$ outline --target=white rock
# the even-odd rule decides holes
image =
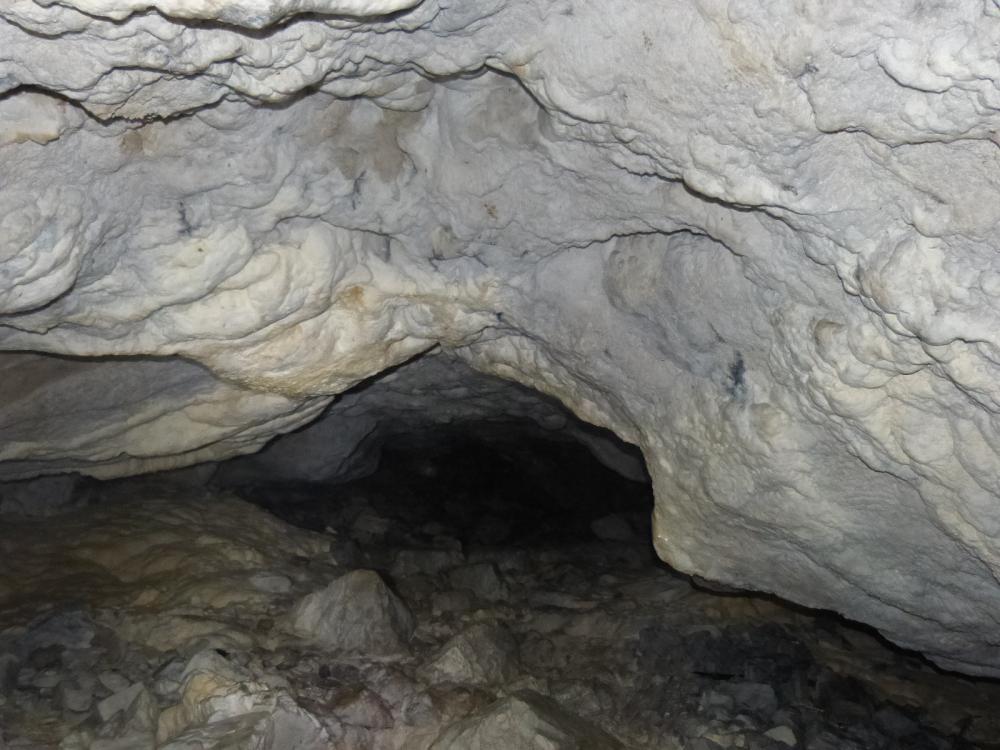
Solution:
[[[375,571],[359,570],[347,574],[331,582],[326,588],[303,597],[288,616],[292,631],[329,649],[380,655],[394,654],[404,651],[416,624],[407,606],[394,594]]]
[[[143,683],[135,683],[98,702],[97,707],[97,712],[102,721],[107,722],[119,714],[128,712],[134,709],[141,712],[146,710],[146,706],[137,704],[149,704],[151,700],[148,695]],[[145,721],[145,716],[138,716],[139,721]],[[155,707],[155,699],[151,703]]]
[[[797,747],[798,740],[793,729],[785,725],[781,725],[772,728],[764,733],[768,738],[792,747]]]
[[[292,588],[292,582],[287,576],[266,571],[262,571],[251,576],[250,581],[251,585],[259,591],[266,593],[281,594],[290,592]]]
[[[476,623],[450,639],[431,660],[426,667],[426,672],[430,679],[440,682],[447,681],[477,685],[499,685],[513,680],[517,673],[518,665],[517,644],[510,632],[502,625],[490,623]]]
[[[132,683],[118,672],[108,670],[100,673],[97,677],[99,683],[107,689],[115,693],[119,693],[126,690]]]
[[[285,691],[269,687],[244,668],[226,659],[213,650],[206,650],[191,658],[185,668],[179,702],[160,713],[156,735],[158,747],[185,750],[238,747],[256,750],[327,750],[331,739],[318,720],[294,701]]]

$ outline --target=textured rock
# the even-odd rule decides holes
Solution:
[[[425,668],[427,673],[434,681],[449,681],[474,685],[496,685],[512,681],[517,673],[518,662],[517,645],[509,631],[501,625],[486,623],[477,623],[451,638]]]
[[[622,747],[619,742],[596,727],[566,711],[550,699],[530,691],[521,691],[490,706],[480,714],[458,722],[447,729],[431,746],[431,750],[531,750],[540,746],[557,750],[615,750]]]
[[[181,701],[161,714],[157,731],[157,747],[184,750],[237,747],[258,750],[318,750],[329,747],[329,737],[317,719],[299,706],[283,691],[272,689],[255,679],[255,675],[221,657],[213,650],[196,654],[185,667]]]
[[[403,651],[413,632],[415,624],[412,615],[405,605],[389,588],[376,571],[358,570],[337,578],[324,589],[307,595],[298,603],[289,615],[290,628],[296,633],[329,649],[380,655],[394,654]]]
[[[503,601],[509,597],[509,590],[494,564],[485,562],[461,566],[449,571],[448,578],[453,587],[470,591],[483,600],[491,602]]]
[[[952,668],[1000,675],[995,636],[1000,571],[997,223],[1000,10],[992,3],[722,1],[605,4],[502,0],[473,4],[387,0],[206,0],[17,2],[0,8],[0,376],[0,470],[8,480],[76,470],[102,477],[169,468],[246,453],[318,416],[337,394],[419,353],[441,346],[473,367],[538,389],[642,448],[657,494],[655,542],[661,556],[684,571],[847,613]],[[346,472],[369,415],[342,414],[344,442],[330,450]]]

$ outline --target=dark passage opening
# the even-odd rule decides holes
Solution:
[[[632,480],[601,463],[588,448],[576,440],[546,432],[530,421],[490,421],[436,427],[423,432],[390,434],[380,446],[380,461],[372,474],[342,483],[319,485],[306,483],[260,482],[240,488],[242,494],[290,523],[318,531],[331,527],[352,529],[360,539],[400,546],[451,537],[465,548],[502,545],[517,548],[585,544],[597,540],[626,543],[642,551],[645,560],[652,561],[650,518],[654,498],[648,478]],[[365,529],[366,508],[394,521],[381,528]],[[619,448],[641,466],[641,452],[622,443]],[[616,440],[609,432],[600,430],[602,440]]]

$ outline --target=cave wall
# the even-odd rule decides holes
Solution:
[[[615,3],[502,0],[472,4],[383,2],[16,0],[0,8],[0,474],[9,481],[74,470],[103,477],[178,467],[249,452],[319,416],[344,390],[437,348],[469,366],[554,396],[580,416],[642,447],[656,492],[655,539],[660,555],[680,569],[847,613],[952,668],[997,675],[998,538],[997,236],[1000,7],[991,2],[699,2]]]

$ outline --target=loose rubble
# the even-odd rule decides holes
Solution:
[[[587,537],[568,541],[551,527],[551,540],[508,546],[483,545],[480,513],[457,505],[443,516],[431,505],[349,487],[326,489],[330,502],[284,505],[285,514],[316,530],[294,526],[235,496],[184,493],[105,502],[62,516],[5,523],[0,530],[0,552],[9,563],[0,574],[0,742],[5,750],[532,750],[721,750],[861,750],[901,748],[924,750],[991,748],[1000,735],[1000,685],[947,675],[830,616],[801,612],[765,598],[710,592],[655,561],[650,552],[621,538],[637,524],[635,516],[600,519]],[[273,490],[261,487],[245,495],[258,501]],[[339,552],[352,544],[349,566]],[[520,518],[500,509],[514,527]]]

